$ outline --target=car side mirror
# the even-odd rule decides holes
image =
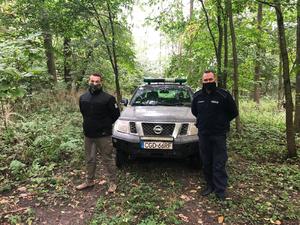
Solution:
[[[129,102],[129,100],[125,98],[124,97],[121,101],[121,104],[125,106],[127,106]]]

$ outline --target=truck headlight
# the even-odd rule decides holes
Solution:
[[[198,133],[198,129],[195,125],[194,123],[189,123],[188,130],[187,131],[187,135],[197,135]]]
[[[129,121],[119,120],[117,120],[114,126],[114,130],[119,132],[126,133],[130,133],[130,130]]]

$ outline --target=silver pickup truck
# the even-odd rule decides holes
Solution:
[[[190,87],[183,84],[187,81],[184,79],[144,79],[145,84],[136,89],[130,101],[126,100],[123,102],[126,107],[117,121],[114,126],[112,138],[114,147],[116,148],[116,164],[119,168],[128,162],[128,158],[142,157],[187,158],[193,167],[201,167],[201,162],[198,149],[198,131],[195,125],[196,119],[191,112],[191,104],[193,93]]]

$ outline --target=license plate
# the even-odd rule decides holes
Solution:
[[[171,142],[162,142],[146,141],[142,141],[141,144],[141,148],[146,149],[166,149],[170,150],[173,149],[173,143]]]

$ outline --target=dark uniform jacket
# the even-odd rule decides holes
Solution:
[[[112,124],[117,120],[120,115],[119,107],[118,109],[115,98],[107,93],[101,90],[96,94],[91,94],[89,90],[84,94],[80,96],[79,104],[80,108],[83,118],[83,128],[85,137],[94,138],[105,136],[108,136],[112,134]]]
[[[206,91],[202,90],[195,93],[193,98],[192,105],[192,111],[193,115],[198,119],[196,125],[198,129],[199,134],[204,135],[222,135],[226,134],[229,130],[230,125],[230,121],[235,118],[238,114],[237,108],[235,103],[230,93],[225,90],[220,88],[216,88],[213,92],[208,95]]]

